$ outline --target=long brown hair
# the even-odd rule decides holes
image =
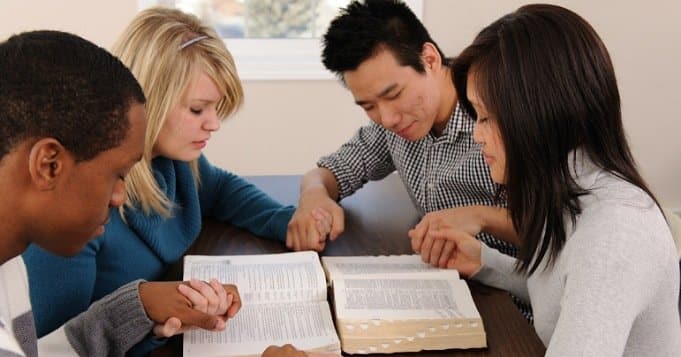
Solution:
[[[581,150],[598,166],[639,187],[656,200],[637,170],[623,129],[618,88],[613,67],[607,49],[593,28],[583,18],[569,10],[555,5],[527,5],[499,19],[481,31],[473,42],[453,62],[453,76],[462,104],[472,116],[475,112],[465,95],[468,73],[474,74],[481,100],[498,125],[506,154],[506,182],[503,188],[507,194],[509,211],[513,224],[523,243],[519,249],[517,270],[533,274],[545,256],[549,253],[548,267],[553,263],[565,244],[567,218],[574,224],[581,211],[579,196],[588,193],[576,183],[570,171],[570,161],[575,159],[576,150]]]

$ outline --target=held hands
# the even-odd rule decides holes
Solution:
[[[447,261],[446,268],[451,269],[456,269],[463,277],[470,277],[476,274],[480,269],[482,265],[481,252],[481,243],[473,236],[465,232],[452,228],[431,229],[429,235],[437,241],[446,241],[453,244],[453,248]]]
[[[260,357],[337,357],[338,355],[330,353],[317,353],[300,351],[293,346],[289,344],[280,347],[278,346],[269,346],[263,353]]]
[[[168,337],[183,332],[192,327],[197,327],[208,330],[220,331],[225,328],[227,319],[233,317],[242,306],[237,288],[232,285],[221,285],[213,278],[210,283],[194,280],[187,282],[147,282],[140,284],[139,290],[140,298],[147,314],[156,324],[152,331],[158,336]]]
[[[450,235],[469,236],[476,236],[482,229],[482,217],[478,212],[478,206],[467,206],[437,211],[426,214],[418,224],[407,233],[411,240],[412,248],[416,253],[420,253],[423,261],[437,267],[443,268],[448,267],[448,263],[454,254],[456,249],[454,241],[442,239],[436,240],[433,234],[435,231],[450,230]]]
[[[322,251],[325,247],[327,235],[332,242],[344,231],[344,213],[341,207],[332,199],[328,195],[326,191],[322,188],[313,188],[301,193],[298,207],[291,220],[288,225],[286,244],[288,248],[296,251],[305,250],[309,250]]]

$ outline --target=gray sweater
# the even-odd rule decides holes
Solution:
[[[40,340],[40,344],[37,343],[28,293],[28,279],[23,261],[20,255],[0,266],[0,356],[37,356],[39,347],[46,355],[121,356],[152,330],[153,323],[147,316],[139,297],[139,280],[127,284],[91,305],[89,309],[68,322],[61,328]]]
[[[546,268],[546,257],[536,272],[528,277],[514,273],[515,259],[482,245],[482,269],[472,277],[489,285],[507,290],[531,303],[534,313],[534,325],[538,335],[547,347],[547,356],[681,356],[681,323],[679,317],[679,267],[675,247],[669,230],[661,212],[650,197],[638,188],[597,167],[579,154],[577,164],[572,168],[577,184],[591,192],[580,199],[583,210],[575,225],[566,227],[567,241],[554,266]]]

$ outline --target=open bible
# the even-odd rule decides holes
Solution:
[[[422,262],[418,256],[342,257],[323,257],[321,263],[316,252],[298,252],[266,255],[222,256],[189,256],[185,258],[184,278],[208,279],[214,277],[225,283],[232,283],[238,286],[243,304],[239,313],[229,322],[225,331],[218,333],[195,330],[184,334],[184,356],[259,356],[267,346],[290,343],[300,349],[312,351],[340,352],[341,346],[344,352],[356,354],[406,352],[424,350],[486,347],[486,340],[483,325],[465,281],[461,280],[455,270],[436,269]],[[336,320],[335,329],[327,299],[327,285],[332,286]]]
[[[337,330],[340,336],[343,352],[355,354],[405,352],[459,348],[473,348],[486,347],[486,337],[482,321],[474,303],[468,287],[455,270],[437,269],[423,263],[418,255],[363,257],[321,257],[328,279],[333,286]]]
[[[340,353],[340,343],[335,330],[327,298],[327,286],[318,255],[314,251],[265,255],[217,256],[186,256],[184,264],[184,280],[192,278],[207,280],[214,277],[223,282],[237,285],[242,301],[242,307],[235,317],[229,321],[225,330],[221,332],[212,332],[201,330],[194,330],[184,334],[183,356],[258,356],[270,345],[280,345],[290,343],[302,350]]]

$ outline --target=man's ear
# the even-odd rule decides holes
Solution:
[[[440,70],[442,63],[442,59],[439,52],[434,44],[430,42],[425,42],[422,47],[421,58],[423,64],[427,73],[433,70]]]
[[[59,141],[53,138],[43,138],[34,143],[31,147],[29,155],[29,170],[32,182],[39,190],[52,190],[55,188],[59,178],[63,176],[65,170],[68,164],[72,159],[68,152]]]

